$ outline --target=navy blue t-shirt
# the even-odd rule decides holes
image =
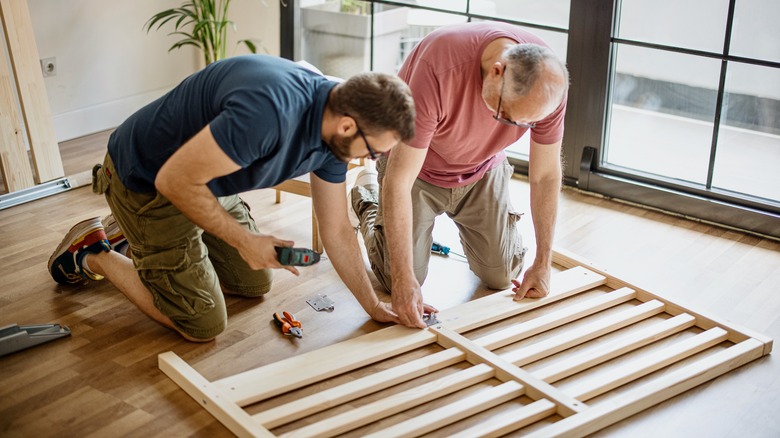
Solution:
[[[286,59],[263,55],[246,55],[219,61],[192,75],[165,95],[139,110],[118,127],[109,139],[108,149],[120,178],[128,189],[138,192],[153,192],[155,178],[160,168],[174,152],[208,124],[218,145],[241,169],[234,173],[211,180],[207,185],[215,196],[226,196],[254,189],[271,187],[284,181],[313,171],[320,178],[333,184],[345,181],[347,165],[335,156],[322,140],[321,131],[322,118],[329,92],[337,84]]]

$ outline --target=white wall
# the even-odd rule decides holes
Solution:
[[[146,21],[157,12],[180,5],[183,0],[29,0],[29,7],[40,58],[56,57],[58,75],[44,78],[58,141],[71,139],[114,127],[139,108],[163,94],[201,66],[200,55],[191,46],[168,53],[168,48],[178,39],[174,36],[167,36],[168,30],[146,33],[143,28]],[[235,41],[242,38],[259,38],[270,54],[279,55],[279,8],[276,0],[232,0],[230,14],[239,29],[231,38]],[[233,54],[246,53],[246,49],[240,49]]]

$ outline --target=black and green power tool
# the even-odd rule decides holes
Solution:
[[[281,265],[296,266],[310,266],[320,261],[320,254],[310,249],[306,248],[280,247],[276,247],[277,257]]]

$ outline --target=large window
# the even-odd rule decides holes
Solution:
[[[591,0],[582,3],[568,0],[381,0],[370,2],[343,0],[290,0],[296,13],[300,11],[300,33],[292,13],[282,22],[283,56],[307,59],[328,74],[345,77],[366,69],[395,73],[418,40],[442,25],[467,21],[498,20],[514,23],[542,37],[567,63],[572,78],[564,141],[565,183],[590,191],[780,238],[780,29],[780,2],[773,0]],[[507,150],[520,172],[527,168],[528,134]]]

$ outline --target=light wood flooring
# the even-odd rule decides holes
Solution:
[[[371,321],[343,286],[327,260],[303,270],[301,277],[278,271],[273,291],[261,299],[227,298],[229,321],[228,329],[210,344],[191,344],[146,318],[110,284],[104,281],[83,289],[56,286],[46,271],[48,256],[72,224],[82,219],[109,213],[104,200],[85,187],[0,211],[0,261],[3,265],[0,295],[0,325],[59,323],[71,328],[71,336],[0,358],[0,436],[27,437],[66,436],[230,436],[230,432],[157,369],[157,354],[172,349],[210,381],[380,329],[382,325]],[[555,245],[580,255],[628,281],[695,310],[714,315],[776,339],[780,338],[780,243],[567,190],[562,191]],[[780,437],[780,365],[776,352],[599,432],[597,436],[738,437]],[[261,231],[296,241],[299,246],[310,246],[310,199],[285,193],[282,204],[275,204],[273,190],[258,190],[245,195]],[[442,309],[488,294],[458,257],[433,257],[424,292],[426,301]],[[84,172],[103,156],[107,132],[62,145],[68,174]],[[282,337],[271,322],[272,311],[289,310],[304,321],[304,338],[297,340]],[[455,226],[443,219],[435,228],[435,238],[460,253]],[[337,302],[333,313],[315,313],[304,301],[321,292]],[[519,178],[511,183],[513,202],[519,210],[528,212],[528,184]],[[534,243],[529,213],[520,221],[526,245],[533,251]],[[378,291],[381,300],[390,298]]]

